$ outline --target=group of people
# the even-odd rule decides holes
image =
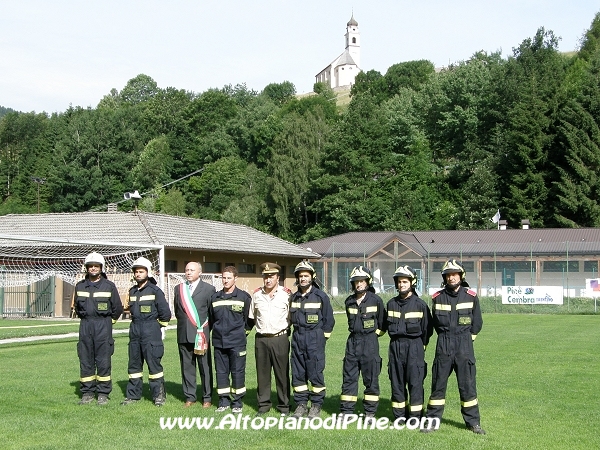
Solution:
[[[189,262],[185,269],[186,282],[176,286],[174,294],[174,314],[177,319],[177,336],[185,409],[198,403],[196,375],[199,370],[202,387],[202,407],[211,408],[213,394],[213,356],[218,399],[217,412],[242,413],[245,382],[247,336],[255,327],[255,359],[256,363],[258,416],[271,410],[271,381],[274,374],[277,397],[276,409],[283,415],[290,414],[290,395],[292,391],[295,408],[292,417],[319,418],[326,393],[324,374],[326,346],[335,324],[331,301],[317,283],[315,269],[309,261],[302,261],[294,269],[297,289],[294,293],[279,283],[281,266],[268,262],[261,265],[263,284],[250,294],[236,286],[238,271],[233,265],[222,270],[222,290],[200,280],[202,268],[199,262]],[[476,389],[473,342],[483,325],[477,294],[468,288],[464,268],[457,260],[448,260],[442,268],[443,288],[432,295],[432,309],[416,294],[417,272],[409,266],[400,266],[392,276],[398,294],[385,305],[373,287],[371,271],[363,266],[354,267],[350,276],[352,292],[344,302],[349,334],[346,343],[339,417],[353,413],[358,399],[359,375],[364,385],[363,407],[366,420],[375,419],[380,397],[379,379],[382,365],[378,339],[387,332],[389,336],[388,365],[394,419],[428,417],[441,419],[444,410],[447,381],[453,370],[456,374],[461,402],[461,411],[467,428],[477,434],[486,434],[481,427]],[[93,402],[97,393],[97,404],[107,404],[111,388],[111,359],[114,349],[112,325],[124,311],[116,286],[105,277],[103,256],[92,252],[85,260],[86,276],[76,287],[74,308],[81,320],[78,350],[80,365],[81,405]],[[129,333],[129,379],[123,406],[141,400],[143,363],[147,363],[153,403],[161,407],[166,401],[162,364],[164,329],[172,316],[164,295],[152,275],[152,263],[142,256],[131,265],[135,284],[130,290],[127,305],[132,321]],[[424,354],[434,329],[438,336],[432,374],[431,396],[425,408],[423,386],[427,371]],[[422,429],[429,433],[437,428]]]

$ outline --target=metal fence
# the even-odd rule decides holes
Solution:
[[[3,317],[50,317],[54,315],[55,301],[54,276],[50,278],[36,282],[30,285],[11,287],[0,287],[0,310]]]
[[[374,288],[383,297],[390,297],[396,294],[393,277],[396,268],[402,265],[408,265],[416,269],[418,276],[417,292],[424,298],[428,298],[442,287],[441,269],[448,259],[456,259],[462,263],[466,271],[466,279],[471,288],[476,291],[486,312],[542,312],[597,313],[597,299],[600,294],[600,278],[598,272],[600,260],[600,240],[575,242],[540,242],[488,244],[477,242],[469,244],[438,244],[434,242],[424,244],[413,242],[336,242],[319,252],[324,256],[314,264],[324,289],[333,297],[346,296],[351,290],[349,279],[352,269],[358,265],[364,265],[372,271]],[[527,288],[562,287],[563,304],[550,305],[544,304],[515,305],[503,303],[503,287],[506,294],[506,287],[522,287]]]

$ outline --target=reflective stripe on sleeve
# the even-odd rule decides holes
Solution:
[[[358,314],[358,309],[356,308],[348,308],[347,310],[349,314],[354,314],[354,315]]]
[[[90,297],[90,293],[86,291],[77,291],[77,296],[82,297]]]
[[[436,303],[435,305],[435,309],[437,310],[444,311],[451,311],[451,305],[449,304],[440,304]]]
[[[423,317],[423,313],[422,311],[420,312],[409,312],[405,313],[405,317],[406,319],[410,319],[419,318],[419,319]]]
[[[377,306],[370,306],[366,308],[366,313],[377,312],[378,309]]]
[[[399,311],[395,311],[389,310],[388,313],[388,317],[402,318],[401,317],[401,312]]]
[[[96,297],[109,298],[113,295],[112,294],[111,292],[94,292],[92,296],[96,298]]]

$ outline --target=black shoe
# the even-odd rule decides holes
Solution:
[[[467,426],[467,429],[471,431],[476,434],[484,435],[486,434],[485,429],[484,431],[478,423],[477,425],[471,426]]]
[[[95,397],[93,393],[84,393],[81,399],[78,404],[81,405],[87,404],[91,403],[94,399],[94,397]]]
[[[139,400],[127,398],[125,398],[121,403],[121,405],[129,405],[138,402]]]
[[[308,418],[313,418],[320,417],[321,411],[321,405],[311,405],[311,407],[308,413]]]
[[[256,415],[257,417],[265,415],[268,411],[259,411],[261,410],[257,411]]]
[[[108,403],[108,396],[105,394],[100,394],[98,395],[97,404],[100,405],[107,405]]]
[[[166,394],[164,389],[164,385],[161,385],[159,391],[158,395],[154,400],[154,405],[160,407],[165,405],[166,401]]]
[[[303,417],[307,414],[308,410],[306,403],[302,403],[297,405],[293,415],[292,416],[292,417],[299,418]]]

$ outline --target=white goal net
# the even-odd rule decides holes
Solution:
[[[105,259],[104,271],[109,279],[115,283],[122,298],[126,297],[128,290],[132,286],[131,265],[138,257],[145,257],[152,262],[156,280],[162,286],[161,269],[164,273],[163,246],[147,244],[137,244],[85,241],[75,241],[42,237],[0,235],[0,302],[4,316],[31,310],[33,300],[26,300],[24,307],[22,297],[39,299],[42,291],[49,291],[48,283],[53,285],[59,280],[73,286],[85,277],[84,260],[89,253],[98,251]]]

